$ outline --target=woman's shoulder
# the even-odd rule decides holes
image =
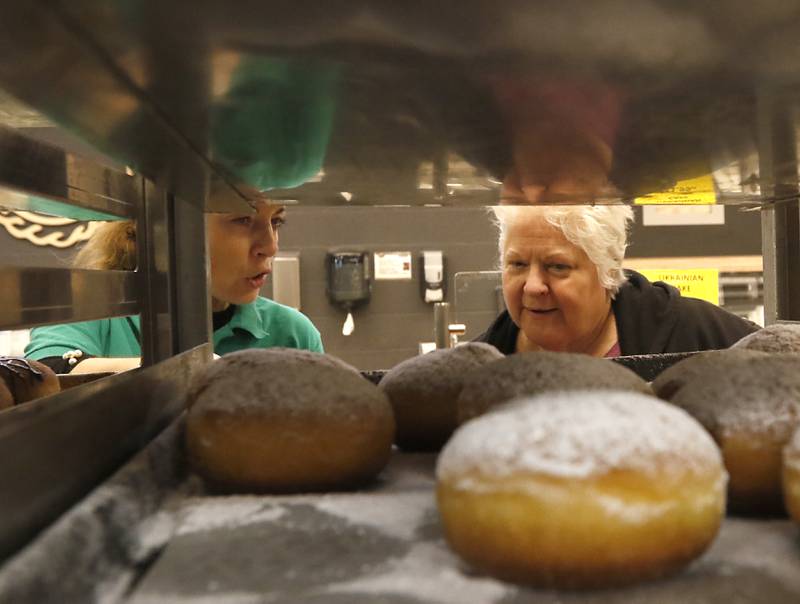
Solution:
[[[306,316],[299,310],[290,306],[285,305],[264,297],[258,296],[253,304],[258,313],[264,316],[278,316],[301,317],[308,321]]]
[[[760,326],[721,307],[705,300],[684,296],[680,298],[679,308],[682,319],[694,319],[702,324],[711,321],[716,321],[745,333],[749,333],[760,329]]]
[[[261,317],[265,325],[280,326],[284,329],[288,326],[293,329],[310,329],[316,332],[316,328],[308,317],[299,310],[263,297],[258,296],[253,304],[255,309]]]
[[[273,345],[301,348],[323,352],[320,333],[311,320],[299,310],[276,302],[266,298],[258,297],[253,304],[261,319],[263,329],[267,332],[269,338]]]
[[[677,288],[662,282],[651,283],[638,273],[628,274],[628,282],[621,287],[613,304],[620,342],[624,354],[642,354],[726,348],[742,337],[758,329],[757,325],[707,301],[682,295]]]

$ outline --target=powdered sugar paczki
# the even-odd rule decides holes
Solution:
[[[696,379],[703,380],[709,371],[719,371],[719,368],[740,363],[747,363],[751,360],[768,354],[762,351],[740,348],[738,349],[712,350],[699,352],[669,367],[660,373],[652,383],[653,392],[662,399],[671,401],[679,390]]]
[[[379,385],[388,395],[393,404],[403,403],[409,404],[405,399],[412,397],[425,400],[436,399],[453,399],[453,404],[461,389],[464,380],[477,369],[491,362],[503,358],[503,354],[491,345],[478,342],[470,342],[456,348],[436,350],[428,354],[410,358],[397,365],[384,376]]]
[[[615,470],[632,470],[655,478],[666,475],[680,476],[689,473],[704,475],[717,471],[723,473],[721,455],[716,445],[701,425],[682,410],[642,394],[609,390],[548,393],[535,397],[518,399],[462,426],[443,450],[437,465],[437,478],[467,489],[474,485],[474,475],[490,478],[504,478],[515,475],[535,474],[568,478],[583,478],[602,475]]]
[[[719,355],[725,361],[705,366],[703,371],[680,388],[670,401],[686,410],[720,441],[734,434],[786,443],[800,422],[800,356],[792,354],[768,354],[748,358]]]
[[[229,354],[213,363],[197,378],[189,395],[192,414],[217,411],[245,415],[274,415],[282,417],[319,418],[331,417],[356,422],[368,417],[391,415],[388,400],[380,390],[363,378],[356,369],[333,356],[296,349],[273,348],[269,349],[250,349]]]
[[[589,389],[628,391],[651,394],[651,390],[644,380],[629,369],[611,361],[580,354],[559,352],[538,351],[518,353],[493,362],[472,372],[465,378],[463,388],[457,400],[458,414],[461,422],[471,419],[498,405],[520,397],[536,396],[545,392]]]
[[[800,352],[800,325],[794,324],[789,324],[779,323],[768,326],[741,339],[732,346],[732,348],[738,348],[763,351],[768,352],[791,352],[795,353]]]
[[[457,411],[456,402],[465,379],[481,367],[503,358],[503,354],[489,344],[474,342],[451,349],[442,349],[409,359],[399,364],[384,376],[379,385],[389,398],[394,410],[396,423],[396,443],[404,450],[439,450],[457,426]]]

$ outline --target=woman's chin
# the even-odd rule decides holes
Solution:
[[[242,296],[238,301],[233,302],[233,304],[240,305],[249,304],[253,302],[257,299],[259,295],[259,291],[255,291]]]
[[[568,343],[561,339],[555,338],[542,338],[540,334],[536,334],[535,339],[525,334],[530,346],[529,350],[536,350],[556,352],[562,352],[568,350]]]
[[[233,295],[225,296],[224,300],[227,304],[231,304],[239,306],[249,304],[255,301],[259,294],[259,291],[254,291],[250,292]]]

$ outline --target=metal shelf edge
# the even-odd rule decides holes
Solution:
[[[130,271],[107,271],[65,268],[35,268],[0,266],[0,330],[17,329],[46,324],[92,320],[106,317],[131,315],[140,312],[136,292],[138,273]]]
[[[110,474],[157,434],[182,411],[193,372],[211,357],[209,344],[204,344],[155,365],[106,378],[4,411],[0,429],[0,475],[2,479],[0,505],[0,560],[17,550]]]

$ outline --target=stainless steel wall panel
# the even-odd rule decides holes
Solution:
[[[281,252],[274,258],[271,277],[272,283],[272,293],[271,298],[276,302],[301,310],[300,257],[300,252]]]

